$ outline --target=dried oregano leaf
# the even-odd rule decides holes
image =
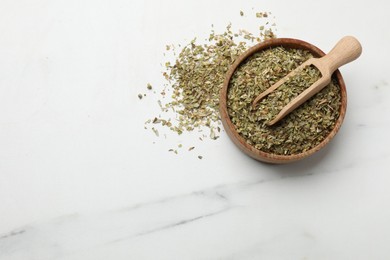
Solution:
[[[260,94],[312,56],[308,51],[296,49],[288,49],[281,47],[277,47],[254,54],[238,67],[231,79],[228,91],[228,113],[239,134],[251,145],[265,152],[282,155],[288,155],[300,153],[309,150],[322,142],[333,128],[338,118],[341,98],[340,89],[335,80],[314,96],[275,125],[270,127],[266,123],[270,120],[290,101],[317,80],[321,76],[317,68],[309,66],[293,77],[271,94],[261,101],[257,109],[252,109],[252,101]]]
[[[178,115],[177,120],[164,119],[170,121],[170,125],[166,124],[170,129],[180,134],[186,131],[192,131],[196,128],[202,127],[206,127],[210,128],[210,138],[214,140],[218,139],[217,130],[220,124],[219,109],[219,96],[226,73],[231,65],[236,59],[240,55],[247,49],[249,43],[256,43],[266,39],[275,37],[271,29],[265,29],[264,24],[256,35],[244,30],[239,30],[237,33],[232,31],[231,25],[228,25],[223,33],[217,34],[213,29],[206,42],[202,44],[198,42],[196,38],[180,50],[174,62],[166,62],[163,75],[169,83],[167,88],[170,88],[172,95],[172,101],[163,105],[159,103],[163,111],[173,111]],[[177,53],[173,45],[167,45],[166,49]],[[166,92],[165,90],[160,93],[165,96]]]

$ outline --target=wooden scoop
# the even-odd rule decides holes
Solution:
[[[321,90],[330,83],[333,72],[343,65],[348,63],[356,59],[361,55],[362,49],[361,45],[357,39],[351,36],[345,36],[340,40],[328,54],[320,58],[311,58],[299,66],[282,79],[262,93],[254,100],[252,105],[254,109],[257,103],[266,96],[272,92],[292,77],[294,76],[307,66],[314,65],[321,73],[321,78],[314,83],[286,105],[273,120],[272,120],[266,124],[271,125],[276,123]]]

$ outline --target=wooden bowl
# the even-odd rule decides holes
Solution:
[[[323,141],[312,149],[301,153],[290,155],[280,155],[263,152],[248,144],[243,137],[238,134],[233,123],[232,123],[227,110],[227,96],[230,79],[240,64],[253,54],[269,48],[281,46],[288,48],[301,49],[310,51],[314,57],[321,57],[325,55],[325,53],[315,46],[309,43],[300,40],[287,38],[280,38],[278,39],[271,39],[258,44],[252,47],[240,56],[233,64],[226,75],[220,95],[220,112],[221,118],[225,131],[231,139],[244,153],[257,160],[268,163],[281,164],[297,161],[305,158],[313,154],[318,151],[329,143],[339,130],[341,126],[345,116],[347,104],[347,99],[345,83],[339,70],[336,70],[333,75],[336,79],[340,87],[341,95],[341,103],[339,116],[333,129]]]

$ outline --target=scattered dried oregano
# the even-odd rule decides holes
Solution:
[[[161,124],[180,134],[186,131],[192,131],[197,128],[205,127],[210,128],[209,137],[214,140],[218,138],[220,121],[219,112],[219,96],[226,73],[237,57],[250,47],[250,46],[269,38],[274,38],[274,34],[268,21],[263,20],[258,33],[254,34],[244,30],[233,32],[231,25],[227,26],[225,32],[217,34],[213,29],[205,43],[199,43],[195,37],[189,44],[181,48],[178,54],[176,54],[177,48],[173,45],[167,45],[166,50],[172,52],[175,57],[175,62],[165,62],[165,70],[162,74],[168,82],[161,94],[162,99],[166,96],[168,92],[172,93],[170,102],[164,104],[159,100],[159,106],[163,112],[174,111],[176,117],[172,118],[168,116],[164,118],[164,113],[151,121],[146,121],[156,124]],[[261,17],[266,17],[267,12],[263,12]],[[244,15],[241,10],[240,15]],[[201,137],[205,137],[203,133]]]
[[[228,113],[239,134],[251,145],[264,152],[282,155],[289,155],[304,152],[314,147],[324,140],[334,126],[339,116],[340,100],[340,89],[335,80],[314,96],[275,125],[270,127],[266,123],[274,118],[286,104],[321,77],[320,72],[315,67],[309,66],[283,84],[275,91],[259,102],[256,109],[252,109],[252,101],[260,94],[312,56],[308,51],[277,47],[254,54],[238,67],[231,79],[228,92]]]

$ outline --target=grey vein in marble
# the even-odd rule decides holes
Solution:
[[[159,232],[167,232],[173,229],[225,213],[240,205],[234,205],[229,197],[235,192],[245,190],[252,186],[283,179],[289,176],[282,176],[266,180],[262,179],[255,181],[221,185],[211,188],[186,194],[168,197],[154,201],[137,204],[126,208],[89,215],[74,214],[60,217],[47,222],[26,226],[3,235],[0,238],[0,259],[25,259],[26,255],[33,259],[39,255],[39,259],[56,259],[67,255],[71,256],[92,248],[135,239],[141,236],[152,235]]]

